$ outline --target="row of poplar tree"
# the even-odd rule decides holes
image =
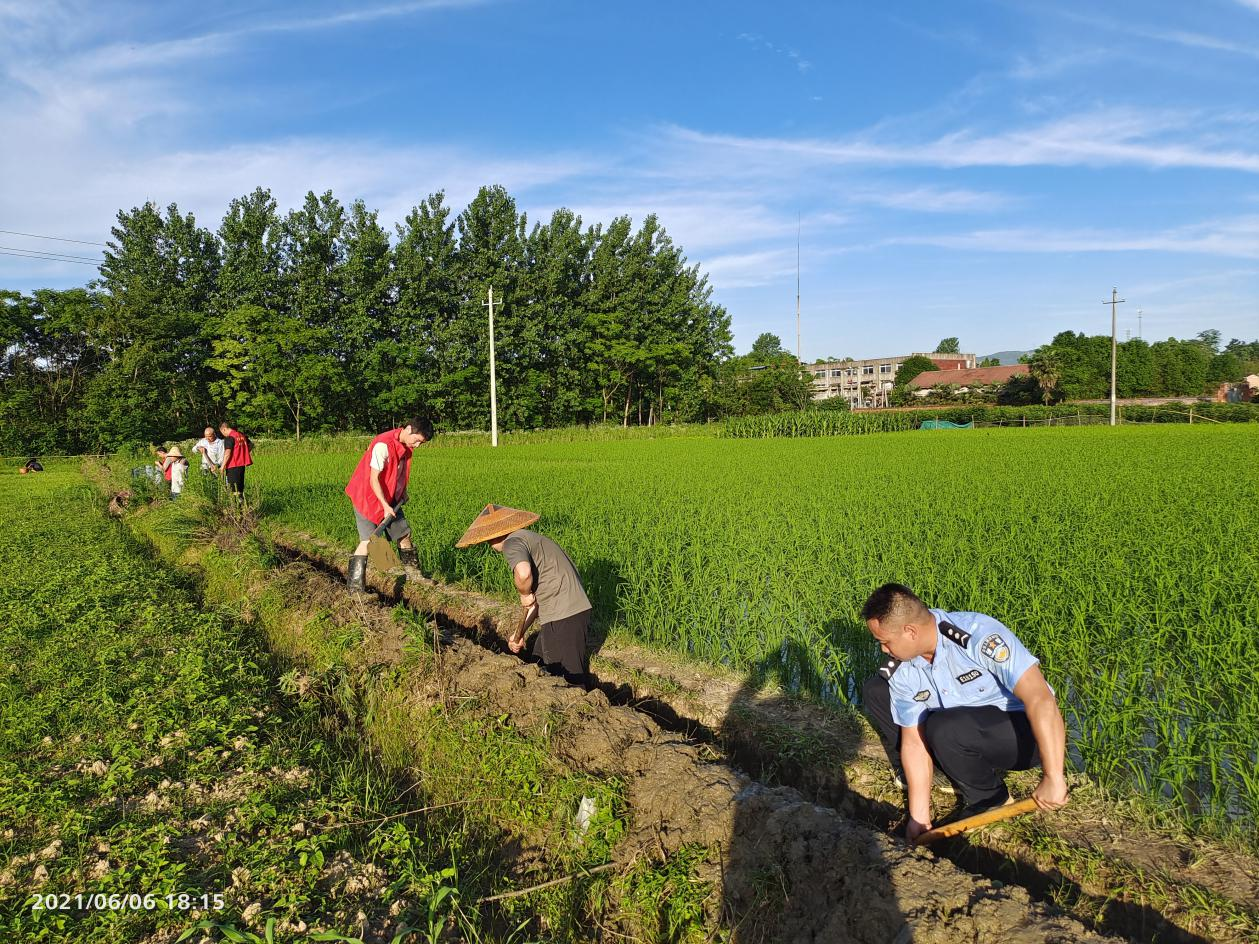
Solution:
[[[732,355],[729,316],[713,299],[706,279],[651,215],[636,229],[627,216],[591,226],[564,208],[532,226],[503,187],[486,187],[455,217],[441,192],[427,197],[390,234],[361,200],[345,206],[330,193],[308,193],[302,206],[284,215],[264,188],[232,201],[216,233],[172,205],[164,213],[152,203],[119,214],[97,279],[84,289],[0,293],[4,317],[0,347],[0,425],[8,451],[92,448],[190,435],[223,416],[254,434],[385,428],[410,413],[426,412],[446,430],[489,427],[487,289],[494,287],[499,421],[505,429],[593,422],[645,423],[701,419],[733,411],[738,382],[721,374]]]

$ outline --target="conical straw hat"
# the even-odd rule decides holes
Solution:
[[[517,530],[528,527],[539,519],[540,515],[527,511],[488,503],[457,543],[455,547],[462,548],[503,537]]]

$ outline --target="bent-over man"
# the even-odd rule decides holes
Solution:
[[[964,806],[958,817],[970,816],[1011,801],[1004,780],[1005,772],[1042,767],[1042,778],[1032,795],[1040,809],[1051,810],[1064,806],[1068,795],[1064,772],[1065,726],[1053,692],[1044,679],[1037,660],[1008,627],[983,613],[931,610],[908,587],[890,582],[873,592],[862,609],[862,617],[888,659],[863,688],[864,707],[894,765],[908,786],[909,817],[905,836],[911,841],[932,827],[930,794],[935,764],[960,790]]]
[[[201,453],[201,471],[206,474],[218,472],[223,465],[225,449],[224,441],[218,436],[217,432],[213,426],[208,426],[204,429],[203,437],[196,442],[193,448],[194,453]]]
[[[406,501],[413,450],[433,438],[434,430],[431,421],[425,418],[413,418],[401,427],[385,431],[374,438],[361,458],[345,490],[352,503],[360,541],[350,559],[347,580],[349,588],[356,591],[365,590],[368,543],[374,531],[388,519],[384,536],[398,545],[402,562],[407,566],[418,567],[418,556],[411,538],[411,529],[401,507]]]
[[[591,622],[592,608],[577,571],[565,551],[551,539],[527,528],[540,518],[534,513],[492,504],[487,505],[456,544],[460,548],[488,542],[491,549],[504,555],[527,616],[507,642],[511,652],[519,653],[524,649],[526,631],[535,621],[542,624],[532,650],[548,672],[565,677],[569,682],[588,688],[590,684],[587,633]]]

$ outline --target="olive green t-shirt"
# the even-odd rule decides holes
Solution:
[[[578,573],[564,550],[548,537],[525,529],[520,529],[510,534],[504,542],[503,553],[508,564],[513,570],[520,561],[528,561],[533,569],[536,597],[539,609],[538,623],[551,623],[590,610],[592,605],[586,595]]]

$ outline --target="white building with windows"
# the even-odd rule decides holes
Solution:
[[[977,360],[974,354],[915,353],[891,357],[856,360],[835,361],[802,365],[813,377],[813,400],[823,400],[838,396],[845,397],[853,409],[888,406],[888,395],[893,386],[897,371],[905,361],[914,356],[925,357],[936,363],[942,371],[976,368]],[[942,374],[940,382],[946,383],[948,378]]]

